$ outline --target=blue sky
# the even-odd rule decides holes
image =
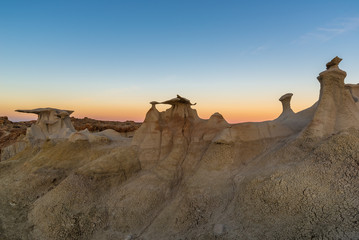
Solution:
[[[119,120],[131,119],[141,121],[149,107],[148,102],[154,100],[162,101],[173,97],[178,93],[198,103],[196,107],[201,117],[208,118],[212,112],[220,112],[231,122],[267,120],[279,115],[281,109],[277,98],[288,92],[294,92],[292,107],[298,111],[313,104],[318,99],[319,85],[315,78],[325,67],[325,63],[338,55],[344,59],[340,67],[349,74],[345,82],[359,83],[359,1],[161,1],[19,1],[0,1],[0,115],[8,115],[13,121],[28,117],[12,111],[18,108],[54,107],[74,109],[74,116]]]

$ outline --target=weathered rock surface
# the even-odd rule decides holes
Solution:
[[[21,151],[23,146],[22,141],[26,133],[26,129],[32,125],[35,121],[21,122],[17,122],[15,123],[9,120],[8,119],[8,118],[4,116],[5,117],[0,117],[0,160],[3,159],[7,159],[14,155],[16,154],[14,153]],[[12,146],[10,147],[7,146]]]
[[[344,81],[347,73],[339,69],[338,65],[341,59],[337,57],[327,64],[327,70],[320,73],[318,77],[321,87],[318,105],[310,125],[305,129],[304,134],[308,135],[311,137],[323,137],[349,128],[358,126],[359,116],[359,112],[351,93],[345,86]]]
[[[29,142],[33,144],[37,142],[52,139],[63,139],[68,138],[71,133],[76,132],[72,124],[69,115],[74,112],[70,110],[63,110],[47,107],[49,108],[40,108],[29,110],[15,110],[18,112],[37,114],[38,118],[35,124],[31,125],[31,127],[27,129],[26,137]]]
[[[312,107],[296,113],[290,108],[291,93],[281,97],[283,112],[271,122],[228,124],[219,113],[214,113],[209,120],[200,119],[189,100],[180,96],[162,103],[152,102],[144,122],[132,138],[123,138],[118,141],[88,141],[87,131],[74,133],[67,141],[47,141],[43,145],[27,148],[12,158],[0,163],[0,239],[202,239],[357,239],[359,234],[359,142],[358,108],[356,104],[354,87],[344,84],[345,73],[338,68],[340,58],[335,58],[319,76],[321,91],[319,99]],[[169,104],[170,108],[163,112],[156,110],[156,104]],[[116,134],[111,131],[106,134],[115,138]]]
[[[0,117],[0,159],[5,160],[10,158],[25,149],[26,145],[30,143],[32,145],[45,140],[46,139],[66,139],[71,138],[71,141],[84,140],[93,142],[96,141],[117,141],[122,139],[122,137],[132,137],[135,131],[140,127],[141,123],[137,123],[132,121],[121,122],[117,121],[103,121],[87,118],[80,119],[71,117],[71,122],[68,121],[68,116],[72,111],[49,108],[38,108],[40,109],[28,110],[17,110],[21,112],[39,114],[38,121],[10,122],[7,117]]]
[[[204,146],[209,144],[219,131],[230,126],[219,113],[213,114],[209,120],[200,119],[197,114],[196,110],[192,109],[190,101],[177,95],[178,97],[161,103],[168,104],[172,106],[164,112],[159,112],[156,107],[157,102],[151,102],[152,106],[148,112],[142,125],[137,131],[131,144],[139,147],[139,158],[142,168],[151,168],[158,163],[167,159],[171,158],[171,154],[176,156],[177,159],[174,165],[178,165],[183,160],[190,145],[200,144]]]
[[[81,119],[77,118],[71,117],[71,121],[74,127],[77,131],[79,131],[87,129],[91,132],[98,132],[103,131],[109,129],[115,130],[117,132],[121,133],[122,136],[127,137],[132,137],[137,129],[141,126],[141,123],[139,123],[132,121],[121,122],[117,121],[105,121],[97,120],[89,118],[86,117]]]

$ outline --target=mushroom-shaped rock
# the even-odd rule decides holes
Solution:
[[[27,131],[27,138],[32,142],[40,140],[53,139],[68,138],[75,130],[72,124],[69,116],[74,112],[70,110],[64,110],[53,108],[40,108],[29,110],[16,110],[17,112],[30,113],[37,114],[38,116],[37,122],[30,127]]]
[[[285,94],[279,98],[279,102],[280,100],[282,104],[282,111],[281,115],[276,119],[278,120],[284,120],[289,117],[294,115],[295,114],[291,108],[290,102],[293,95],[292,93],[289,93]]]

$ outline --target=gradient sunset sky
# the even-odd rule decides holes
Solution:
[[[180,0],[148,1],[70,0],[32,1],[2,0],[0,4],[0,116],[7,116],[13,121],[36,119],[36,115],[13,112],[17,109],[27,109],[46,107],[74,110],[73,116],[122,121],[129,120],[142,121],[153,100],[164,101],[172,98],[179,94],[198,104],[194,107],[202,118],[208,118],[215,112],[220,112],[228,122],[261,121],[276,118],[281,112],[280,96],[289,92],[293,92],[292,107],[295,112],[310,106],[317,101],[319,94],[318,74],[325,69],[325,64],[336,56],[343,58],[340,67],[348,73],[346,83],[359,83],[359,1],[321,1],[278,1]],[[169,106],[159,106],[161,111]]]

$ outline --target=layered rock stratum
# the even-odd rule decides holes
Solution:
[[[320,94],[318,101],[309,108],[296,113],[291,109],[290,102],[293,94],[287,93],[280,98],[283,108],[282,113],[274,120],[265,122],[230,124],[217,112],[208,119],[200,119],[190,100],[180,96],[164,102],[153,101],[144,122],[131,138],[104,131],[95,134],[82,131],[73,131],[65,137],[49,137],[26,142],[25,148],[7,160],[0,162],[0,239],[207,239],[359,239],[359,128],[358,89],[357,85],[343,83],[347,74],[338,67],[341,59],[337,57],[327,64],[327,69],[319,74]],[[166,111],[161,112],[155,107],[159,104],[170,105]],[[54,132],[52,136],[65,136]]]

